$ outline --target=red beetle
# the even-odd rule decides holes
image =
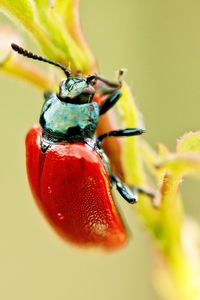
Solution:
[[[59,67],[64,71],[67,79],[61,82],[58,94],[52,93],[45,93],[45,100],[40,117],[40,124],[30,130],[26,138],[27,173],[32,192],[37,203],[53,228],[65,239],[79,246],[100,247],[107,250],[116,249],[123,246],[127,240],[127,232],[113,199],[112,188],[114,184],[121,196],[130,203],[136,202],[136,196],[118,177],[111,172],[108,159],[101,147],[103,139],[110,136],[130,136],[142,134],[144,129],[133,128],[111,131],[96,137],[95,132],[100,116],[109,110],[121,96],[120,90],[121,84],[120,77],[118,83],[113,83],[97,75],[81,76],[72,76],[64,66],[31,53],[15,44],[11,44],[13,49],[24,56],[49,63]],[[94,85],[98,79],[110,88],[105,99],[100,105],[92,101],[95,93]]]

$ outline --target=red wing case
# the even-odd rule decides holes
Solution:
[[[100,247],[109,250],[113,250],[121,247],[127,242],[127,234],[122,221],[114,203],[107,173],[104,165],[98,154],[87,145],[79,142],[78,143],[52,144],[45,153],[42,152],[41,147],[42,132],[40,127],[36,126],[30,130],[27,136],[26,141],[27,173],[32,192],[37,203],[52,226],[63,238],[79,246],[92,247]]]

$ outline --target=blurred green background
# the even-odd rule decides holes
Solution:
[[[134,209],[122,201],[121,207],[134,237],[126,248],[116,253],[105,255],[76,249],[58,239],[40,215],[32,199],[26,178],[24,146],[24,137],[28,128],[37,122],[42,102],[42,94],[31,87],[1,74],[0,79],[1,93],[0,126],[1,130],[0,181],[0,215],[0,233],[1,237],[0,258],[0,299],[5,300],[86,300],[116,300],[127,299],[154,300],[159,299],[154,291],[152,281],[152,269],[153,263],[151,255],[150,237],[134,214]],[[158,142],[166,143],[173,151],[177,139],[185,132],[199,129],[200,100],[200,37],[199,33],[200,23],[200,2],[196,0],[147,1],[143,0],[110,1],[82,0],[81,5],[82,22],[87,39],[97,57],[101,71],[106,77],[113,78],[116,70],[122,67],[129,69],[126,78],[136,98],[137,103],[144,116],[147,130],[146,139],[155,147]],[[186,211],[199,219],[200,215],[199,200],[199,182],[187,179],[182,186]]]

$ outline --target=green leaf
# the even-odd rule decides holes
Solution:
[[[145,140],[140,140],[140,145],[142,153],[142,156],[146,166],[152,175],[156,176],[156,175],[157,169],[156,171],[155,166],[158,162],[158,156],[156,152],[150,146]]]
[[[58,16],[59,16],[61,20],[62,18],[63,26],[67,28],[71,35],[78,43],[87,48],[89,47],[87,45],[86,47],[86,42],[82,33],[79,14],[79,0],[55,0],[54,3],[53,7]]]
[[[161,162],[158,168],[161,168],[168,172],[175,174],[179,174],[181,177],[186,175],[189,174],[200,176],[200,154],[188,152],[189,153],[180,153],[170,154],[168,158]]]
[[[63,17],[69,19],[71,15],[69,12],[73,10],[73,6],[75,1],[71,0],[54,0],[52,5],[58,13],[61,16],[65,16]]]
[[[25,81],[39,89],[43,91],[55,91],[57,86],[55,82],[48,76],[38,68],[32,64],[28,62],[18,58],[17,57],[12,55],[6,60],[2,63],[0,65],[0,71],[7,74],[14,76]]]
[[[175,153],[170,153],[166,151],[164,151],[164,155],[161,155],[162,159],[160,164],[159,167],[160,168],[164,170],[175,174],[179,174],[180,176],[184,176],[188,174],[191,174],[199,176],[200,174],[200,133],[199,131],[197,132],[192,132],[185,134],[182,138],[178,140],[176,150],[178,151]]]
[[[168,149],[164,144],[160,143],[159,143],[157,147],[159,156],[163,159],[167,158],[169,155],[169,150]]]
[[[141,158],[141,153],[139,143],[138,144],[139,137],[131,137],[122,139],[123,153],[123,162],[125,170],[126,180],[128,184],[133,185],[131,184],[139,185],[143,184],[143,179],[140,175],[144,172],[142,170],[143,168]],[[122,117],[122,125],[124,128],[139,127],[144,127],[141,115],[136,107],[135,103],[128,86],[124,83],[122,90],[122,96],[119,101],[117,105],[119,109],[120,113]]]
[[[28,60],[25,60],[18,55],[13,51],[12,51],[10,46],[12,42],[23,44],[22,40],[16,32],[10,27],[2,27],[0,33],[0,38],[1,42],[0,47],[0,71],[7,74],[17,77],[26,81],[32,84],[38,88],[43,90],[43,91],[47,90],[51,90],[55,88],[55,84],[50,77],[43,73],[35,64],[31,64]]]
[[[26,24],[28,22],[30,23],[35,21],[34,12],[34,6],[32,1],[24,0],[12,1],[14,0],[0,0],[0,8],[8,12],[13,16],[14,16],[18,19],[20,19],[23,24]]]
[[[178,141],[177,146],[177,152],[199,152],[200,154],[200,131],[196,131],[198,132],[193,132],[187,133]]]
[[[94,57],[85,45],[79,41],[74,39],[68,27],[63,25],[65,23],[64,16],[60,16],[55,11],[54,6],[50,5],[50,2],[45,0],[39,1],[27,1],[21,0],[17,1],[5,0],[0,0],[0,9],[7,14],[20,23],[28,33],[32,35],[39,44],[45,56],[67,66],[70,64],[73,71],[80,70],[84,73],[87,73],[94,65]],[[73,6],[69,6],[68,15],[71,16],[71,23],[75,24],[74,20],[75,16]]]
[[[47,56],[52,57],[53,55],[54,54],[59,55],[58,51],[55,46],[51,42],[46,35],[40,23],[39,23],[37,11],[33,1],[21,0],[17,1],[7,0],[0,0],[0,10],[1,10],[6,14],[11,17],[12,20],[16,22],[16,21],[23,26],[24,30],[26,31],[33,36],[40,45],[42,49],[46,52]]]
[[[88,46],[83,34],[80,20],[79,5],[79,0],[55,0],[52,4],[51,8],[54,12],[55,16],[57,16],[59,23],[59,19],[62,27],[62,31],[67,33],[75,42],[79,46],[81,50],[84,54],[84,60],[86,57],[89,64],[87,68],[87,73],[91,73],[95,71],[96,69],[96,64],[94,56]],[[75,69],[81,69],[78,67]],[[82,68],[83,73],[84,69]]]

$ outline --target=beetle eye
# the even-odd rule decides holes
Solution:
[[[94,79],[89,83],[93,86],[96,84],[97,80],[95,79]]]
[[[66,97],[67,96],[66,93],[67,95],[65,85],[65,80],[61,82],[59,86],[59,90],[58,97],[61,98],[61,99]]]

